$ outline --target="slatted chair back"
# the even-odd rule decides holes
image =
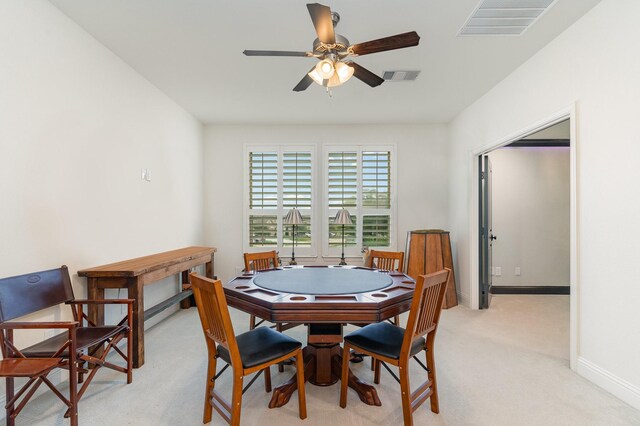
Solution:
[[[410,351],[411,345],[414,340],[429,333],[435,333],[438,325],[446,290],[450,270],[448,268],[431,274],[419,276],[416,285],[410,311],[403,343],[402,353]]]
[[[252,253],[244,253],[245,271],[260,271],[279,267],[278,257],[277,252],[275,251]]]
[[[55,269],[0,279],[0,323],[68,302],[74,300],[72,287],[67,266]]]
[[[374,267],[382,270],[403,272],[404,256],[404,252],[396,252],[386,251],[370,250],[367,267]]]
[[[216,355],[215,342],[223,346],[228,349],[234,367],[242,368],[240,357],[231,320],[222,284],[220,280],[214,280],[191,273],[190,276],[190,281],[193,287],[194,295],[208,348],[212,355]]]

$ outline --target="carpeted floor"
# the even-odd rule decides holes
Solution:
[[[568,352],[569,296],[498,296],[493,299],[491,310],[475,311],[460,306],[443,312],[442,320],[436,341],[436,355],[440,394],[440,414],[432,414],[427,402],[414,413],[414,424],[423,425],[640,425],[640,412],[632,408],[569,370]],[[146,365],[134,372],[134,383],[125,385],[124,375],[101,370],[79,405],[80,425],[201,425],[206,362],[204,341],[196,309],[178,312],[146,332]],[[296,395],[285,408],[267,409],[270,396],[264,392],[261,378],[243,395],[242,424],[267,426],[288,424],[325,425],[401,425],[402,419],[399,386],[384,369],[378,391],[383,406],[371,407],[361,403],[354,391],[350,391],[346,410],[338,406],[339,386],[319,387],[306,384],[308,417],[304,422],[298,419]],[[65,425],[69,423],[62,416],[64,410],[58,400],[49,391],[32,401],[18,419],[17,425]],[[232,316],[236,334],[247,330],[249,316],[234,310]],[[352,367],[361,379],[373,382],[368,360]],[[288,366],[283,374],[272,368],[274,386],[290,377],[293,368]],[[230,373],[224,373],[215,386],[230,393]],[[286,333],[304,342],[306,329],[298,326]],[[422,380],[425,372],[414,362],[411,374]],[[226,424],[214,411],[213,425]]]

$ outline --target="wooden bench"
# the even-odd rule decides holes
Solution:
[[[210,278],[214,278],[214,256],[216,248],[194,246],[123,261],[78,271],[79,277],[86,277],[89,298],[104,299],[104,290],[108,288],[127,288],[129,298],[134,300],[133,315],[133,365],[136,369],[144,364],[144,321],[156,315],[169,307],[186,299],[193,294],[189,282],[189,275],[190,269],[205,264],[206,276]],[[144,287],[176,274],[180,274],[182,282],[182,291],[166,300],[144,311]],[[104,308],[100,306],[89,306],[89,318],[96,324],[104,324]]]

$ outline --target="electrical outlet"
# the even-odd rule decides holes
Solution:
[[[495,276],[501,276],[502,274],[502,268],[498,266],[499,267],[495,267]]]
[[[515,274],[516,276],[520,276],[521,274],[521,269],[518,265],[516,268],[515,266]]]

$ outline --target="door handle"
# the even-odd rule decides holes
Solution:
[[[491,241],[496,240],[497,240],[497,237],[495,235],[491,234],[490,239]]]

